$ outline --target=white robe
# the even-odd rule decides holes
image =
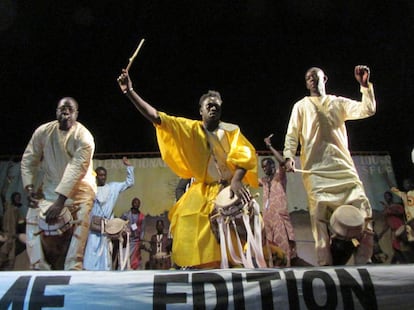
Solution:
[[[24,187],[31,184],[40,184],[46,200],[54,202],[60,193],[68,198],[67,204],[73,203],[80,206],[76,216],[84,222],[76,226],[74,233],[78,238],[73,238],[66,257],[65,269],[82,269],[83,254],[89,227],[89,216],[96,190],[95,177],[92,160],[95,146],[93,136],[81,123],[77,122],[67,131],[60,130],[58,121],[52,121],[39,126],[35,131],[26,148],[21,161],[21,173]],[[44,260],[39,235],[35,235],[40,230],[37,226],[39,214],[39,209],[29,209],[27,215],[27,247],[32,269],[49,269],[48,265]]]
[[[308,196],[308,201],[313,233],[318,257],[319,265],[331,265],[329,246],[329,238],[325,223],[331,211],[344,204],[351,204],[360,209],[365,218],[372,218],[372,211],[348,148],[348,139],[345,121],[367,118],[376,112],[376,103],[372,84],[367,88],[361,87],[362,100],[358,101],[332,95],[327,95],[323,97],[305,97],[295,104],[292,111],[285,139],[284,158],[295,158],[299,143],[301,147],[300,158],[302,169],[312,171],[312,173],[303,173],[303,180]],[[367,245],[363,260],[370,259],[371,245]],[[360,250],[364,251],[364,246],[360,245]]]

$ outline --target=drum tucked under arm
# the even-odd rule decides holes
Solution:
[[[357,207],[350,205],[342,205],[335,210],[332,214],[329,222],[331,230],[333,234],[333,238],[337,238],[346,240],[359,239],[362,235],[364,231],[365,225],[365,219],[362,214]]]
[[[254,199],[247,203],[242,203],[236,195],[231,199],[231,188],[228,186],[220,191],[215,201],[215,207],[209,217],[212,231],[220,245],[221,253],[221,268],[227,268],[229,261],[236,264],[241,264],[247,268],[255,268],[254,261],[258,267],[266,267],[266,263],[264,259],[262,245],[262,230],[260,216],[260,207]]]
[[[68,206],[63,207],[56,223],[50,224],[46,222],[46,213],[47,211],[53,203],[53,202],[45,200],[41,200],[39,203],[39,208],[40,208],[38,225],[39,225],[40,232],[47,236],[53,236],[60,235],[71,228],[73,224],[73,218]]]

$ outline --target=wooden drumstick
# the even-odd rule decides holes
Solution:
[[[308,170],[296,169],[293,171],[302,173],[317,174],[323,174],[334,173],[338,173],[335,171],[324,171],[312,170]]]
[[[141,39],[141,40],[138,46],[133,55],[129,58],[129,62],[126,68],[126,71],[130,71],[129,70],[134,60],[143,44],[145,40],[146,39]]]
[[[304,173],[311,173],[313,172],[309,170],[296,169],[293,171],[297,172]]]

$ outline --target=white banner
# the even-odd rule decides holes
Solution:
[[[414,301],[414,265],[396,265],[394,266],[371,266],[331,268],[261,269],[254,270],[240,269],[207,270],[191,271],[158,271],[94,272],[83,271],[63,272],[58,271],[48,272],[2,272],[0,279],[0,309],[141,309],[291,309],[399,309],[413,309]]]

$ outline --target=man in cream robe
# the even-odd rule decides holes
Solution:
[[[319,265],[332,265],[332,256],[330,250],[330,237],[327,226],[330,213],[338,207],[345,204],[353,205],[359,209],[368,223],[355,256],[355,264],[362,264],[367,263],[372,254],[373,241],[370,220],[372,216],[372,210],[348,149],[348,139],[345,121],[367,118],[376,112],[376,104],[372,85],[369,81],[369,68],[365,66],[355,66],[355,77],[361,86],[362,100],[358,101],[326,94],[325,87],[327,77],[320,68],[312,68],[307,71],[305,78],[307,88],[310,92],[310,96],[305,97],[295,104],[292,111],[285,139],[284,157],[287,158],[286,165],[287,171],[294,171],[294,159],[299,143],[301,147],[300,158],[302,169],[311,173],[303,173],[303,182],[308,195],[308,205],[311,218],[311,223]]]
[[[46,223],[52,223],[56,221],[65,205],[72,205],[77,208],[76,217],[79,221],[75,226],[73,234],[64,264],[64,270],[83,270],[83,256],[89,228],[89,217],[96,191],[96,186],[92,160],[95,146],[93,136],[82,124],[76,121],[78,114],[78,104],[73,98],[67,97],[59,101],[56,112],[57,120],[43,124],[36,129],[25,150],[21,163],[21,169],[23,184],[31,201],[27,216],[27,249],[32,269],[40,269],[47,270],[52,268],[45,259],[39,234],[38,219],[41,211],[38,206],[36,194],[38,190],[34,187],[37,183],[44,194],[44,199],[52,203],[46,214]]]
[[[157,134],[158,143],[163,159],[173,171],[181,178],[194,178],[194,181],[188,190],[169,211],[170,227],[173,238],[173,260],[179,267],[215,268],[219,267],[221,258],[219,245],[210,227],[209,215],[214,207],[214,201],[221,188],[226,185],[231,185],[231,194],[236,195],[244,201],[249,201],[251,197],[249,191],[243,186],[243,182],[254,186],[258,186],[257,167],[257,159],[254,148],[241,132],[238,126],[220,121],[222,100],[219,93],[211,90],[200,98],[200,113],[202,120],[193,120],[185,118],[171,116],[157,110],[142,98],[134,91],[127,71],[123,70],[118,79],[119,86],[123,92],[143,115],[155,125]]]

